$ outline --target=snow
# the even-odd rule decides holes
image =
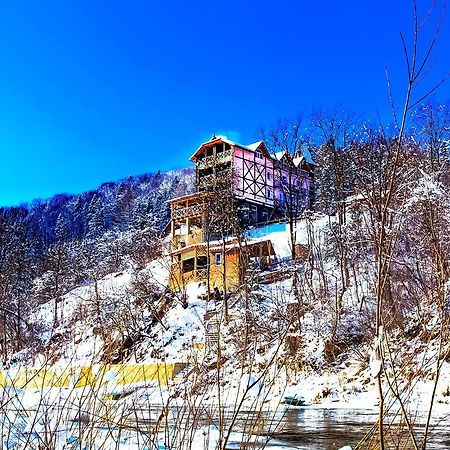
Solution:
[[[199,150],[205,145],[211,142],[216,141],[221,141],[227,143],[232,146],[236,146],[250,151],[255,152],[259,146],[264,142],[260,141],[247,145],[240,144],[231,140],[226,137],[228,136],[220,135],[213,135],[210,141],[205,142],[200,145],[190,158],[192,162]]]
[[[294,302],[292,280],[288,278],[265,286],[249,287],[248,297],[230,296],[230,321],[225,323],[221,306],[205,302],[206,286],[202,283],[189,284],[185,292],[171,297],[170,307],[161,319],[148,326],[154,315],[151,309],[144,309],[136,320],[142,325],[141,340],[137,342],[127,360],[126,364],[142,364],[158,362],[184,363],[188,367],[166,386],[137,383],[121,387],[115,386],[113,373],[106,374],[104,386],[75,388],[73,383],[66,389],[2,389],[1,400],[16,406],[7,418],[21,432],[44,433],[46,425],[58,428],[56,413],[53,421],[45,419],[42,411],[34,423],[17,413],[20,409],[33,410],[43,409],[47,414],[64,409],[64,418],[75,418],[84,399],[89,399],[92,408],[119,420],[138,407],[170,405],[176,407],[191,402],[213,410],[219,404],[232,408],[239,402],[249,410],[275,410],[285,395],[304,396],[309,408],[358,409],[376,410],[378,398],[375,376],[383,369],[373,350],[382,346],[381,340],[349,349],[340,363],[330,364],[324,357],[325,345],[329,330],[330,309],[318,299],[304,314],[301,320],[301,330],[293,330],[289,336],[301,338],[300,352],[305,365],[301,370],[289,371],[282,369],[283,349],[278,348],[274,339],[277,309]],[[66,293],[58,304],[61,316],[59,326],[53,329],[53,301],[38,307],[31,319],[45,328],[42,342],[54,350],[53,354],[43,351],[24,353],[21,360],[29,366],[60,368],[88,366],[100,364],[105,346],[102,336],[94,332],[96,322],[90,306],[94,293],[94,285],[86,284]],[[116,311],[122,303],[132,305],[132,282],[139,274],[163,289],[167,284],[169,264],[167,258],[160,258],[139,269],[131,267],[124,271],[110,274],[98,281],[98,288],[106,308]],[[270,239],[279,259],[291,256],[289,230],[286,224],[275,224],[249,231],[250,243]],[[322,245],[335,219],[316,215],[311,218],[299,221],[295,227],[296,243],[307,245],[312,233],[317,245]],[[450,413],[450,364],[444,361],[437,386],[433,416],[439,418]],[[205,348],[205,314],[215,310],[220,324],[221,354],[226,361],[216,369],[217,354]],[[413,393],[406,399],[408,407],[423,412],[430,403],[433,387],[432,370],[416,381]],[[108,447],[116,439],[120,440],[120,449],[145,448],[132,433],[127,437],[125,430],[120,437],[106,432],[97,439]],[[217,438],[217,431],[212,424],[194,429],[191,441],[199,448],[205,448],[205,438],[213,448]],[[247,349],[253,360],[241,363],[243,331],[250,330],[255,321],[259,327],[255,333],[255,347]],[[349,327],[355,328],[359,312],[350,289],[343,306],[356,312],[349,315]],[[426,351],[435,351],[431,346],[425,350],[411,339],[409,352],[419,361],[426,359]],[[79,439],[73,428],[58,433],[59,448],[72,439]],[[324,272],[333,274],[337,269],[331,260],[324,262]],[[245,300],[254,302],[251,320],[245,314]],[[128,395],[115,402],[106,399],[111,393]],[[18,365],[9,369],[8,378],[15,378],[19,369]],[[63,336],[62,341],[52,346],[56,335]],[[242,436],[232,432],[232,436],[238,443]],[[221,378],[218,386],[215,377]]]
[[[311,154],[308,149],[304,148],[306,149],[302,149],[302,152],[301,156],[297,156],[292,159],[293,163],[297,168],[304,159],[308,164],[316,166],[317,165],[313,160]],[[286,150],[281,150],[283,151],[279,151],[274,154],[274,158],[279,161],[286,155],[289,154]]]

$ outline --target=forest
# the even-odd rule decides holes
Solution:
[[[192,188],[192,168],[168,173],[156,173],[127,178],[117,182],[105,183],[96,189],[79,195],[59,194],[44,200],[36,200],[28,204],[0,209],[0,289],[2,336],[0,343],[3,364],[7,363],[9,352],[16,352],[40,336],[39,332],[27,326],[27,319],[37,305],[54,298],[56,308],[60,297],[73,288],[92,279],[92,271],[95,271],[95,278],[100,278],[110,272],[119,270],[131,261],[141,265],[150,260],[157,254],[160,233],[169,220],[170,210],[167,201],[171,198],[188,193]]]
[[[282,149],[293,154],[307,148],[316,162],[314,212],[338,217],[329,239],[329,258],[336,258],[341,268],[339,296],[343,296],[359,259],[374,251],[387,187],[392,197],[388,222],[389,252],[395,252],[395,258],[387,269],[396,283],[386,279],[388,296],[398,300],[389,303],[398,322],[415,311],[412,293],[420,287],[431,293],[439,282],[442,290],[448,273],[447,206],[449,183],[448,167],[449,161],[450,118],[448,106],[428,104],[416,109],[411,127],[405,133],[400,152],[395,152],[396,140],[381,128],[372,128],[350,113],[337,109],[331,112],[316,111],[307,118],[281,122],[260,133],[271,150]],[[168,200],[192,192],[194,188],[193,169],[189,168],[180,171],[142,175],[104,184],[97,189],[78,195],[60,194],[46,200],[36,200],[29,204],[0,209],[0,267],[2,314],[2,347],[3,363],[7,364],[9,356],[38,338],[39,332],[27,326],[27,318],[38,304],[54,299],[56,309],[60,297],[75,287],[91,280],[95,271],[95,280],[134,263],[141,267],[161,254],[161,233],[170,218]],[[355,214],[356,209],[360,211],[359,221],[371,220],[371,227],[354,221],[347,225],[349,214]],[[420,255],[416,266],[406,262]],[[398,166],[393,178],[392,168],[394,163]],[[427,270],[439,263],[438,270]]]
[[[236,374],[254,373],[271,391],[275,386],[272,371],[288,385],[300,377],[339,376],[343,362],[356,370],[354,377],[346,376],[342,395],[352,386],[352,395],[367,395],[367,389],[379,388],[379,423],[383,425],[385,413],[402,419],[403,426],[379,426],[378,442],[396,441],[399,432],[415,448],[426,448],[434,401],[448,402],[447,378],[440,376],[449,360],[450,262],[450,111],[447,105],[425,104],[412,110],[411,119],[403,128],[371,126],[359,116],[339,108],[332,111],[318,110],[305,117],[281,121],[259,133],[272,153],[282,150],[292,156],[308,151],[315,161],[313,209],[298,211],[287,201],[284,205],[286,232],[276,238],[286,246],[291,259],[265,272],[248,265],[244,284],[226,300],[225,316],[217,319],[216,349],[189,363],[198,371],[190,371],[183,382],[188,396],[209,397],[208,390],[217,387],[219,405],[223,389],[232,388]],[[148,174],[104,184],[95,190],[78,195],[62,194],[26,205],[0,209],[1,364],[7,368],[43,359],[46,365],[62,361],[110,364],[177,358],[190,361],[192,344],[204,334],[207,347],[212,345],[205,304],[197,290],[170,294],[163,278],[151,273],[155,264],[164,264],[167,244],[165,229],[169,218],[168,200],[192,192],[195,188],[193,168],[165,173]],[[427,392],[432,391],[426,417],[420,421],[426,432],[417,433],[416,405],[408,400],[423,388]],[[314,401],[319,403],[336,396],[337,384],[313,385]],[[295,258],[294,246],[300,242],[307,251],[301,261]],[[87,333],[89,345],[82,346],[80,334]],[[227,363],[214,369],[219,356]],[[100,349],[87,348],[100,341]],[[224,197],[222,206],[232,204]],[[226,380],[217,384],[216,375]],[[211,317],[219,317],[220,307]]]

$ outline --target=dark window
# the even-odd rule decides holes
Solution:
[[[221,265],[222,263],[222,254],[220,253],[216,253],[215,256],[215,264],[217,265]]]
[[[182,263],[182,271],[183,273],[190,272],[194,270],[194,258],[189,258],[191,259],[184,260]]]
[[[254,204],[253,206],[252,204],[250,213],[251,215],[251,221],[254,223],[258,222],[257,221],[257,208]]]
[[[197,259],[197,268],[199,269],[206,268],[208,264],[208,260],[207,256],[199,256]]]

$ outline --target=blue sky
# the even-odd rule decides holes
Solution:
[[[410,38],[412,1],[406,0],[367,2],[353,0],[312,2],[300,0],[256,1],[230,0],[226,2],[202,1],[176,2],[141,0],[126,2],[113,0],[105,1],[4,0],[0,6],[0,205],[12,205],[61,192],[75,193],[94,188],[104,182],[152,171],[183,167],[194,149],[213,133],[227,134],[246,143],[257,140],[259,127],[269,126],[281,118],[307,114],[315,107],[331,108],[340,105],[371,117],[390,117],[385,77],[385,64],[389,67],[396,100],[400,102],[406,74],[399,36],[401,30]],[[434,55],[432,72],[426,83],[432,83],[450,71],[450,16],[447,16]],[[448,82],[434,97],[438,101],[450,100],[450,86]],[[424,40],[431,31],[429,27],[424,30]]]

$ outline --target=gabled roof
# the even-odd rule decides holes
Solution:
[[[229,144],[230,146],[237,147],[241,148],[248,151],[254,152],[258,151],[262,153],[267,157],[271,157],[265,146],[262,140],[248,145],[244,145],[230,140],[225,136],[219,135],[213,135],[210,140],[200,145],[199,147],[190,158],[190,162],[191,161],[195,162],[199,153],[204,149],[212,146],[220,142],[224,142]]]
[[[305,151],[307,152],[302,152],[302,154],[297,156],[292,157],[292,161],[296,167],[299,167],[302,162],[306,162],[308,164],[312,166],[317,166],[317,165],[313,160],[309,151]],[[279,161],[284,157],[288,155],[290,156],[290,155],[287,151],[283,150],[275,153],[274,158]]]
[[[262,143],[263,145],[263,141],[260,141],[256,142],[252,144],[247,145],[246,147],[251,150],[254,151],[256,151],[261,145]]]

